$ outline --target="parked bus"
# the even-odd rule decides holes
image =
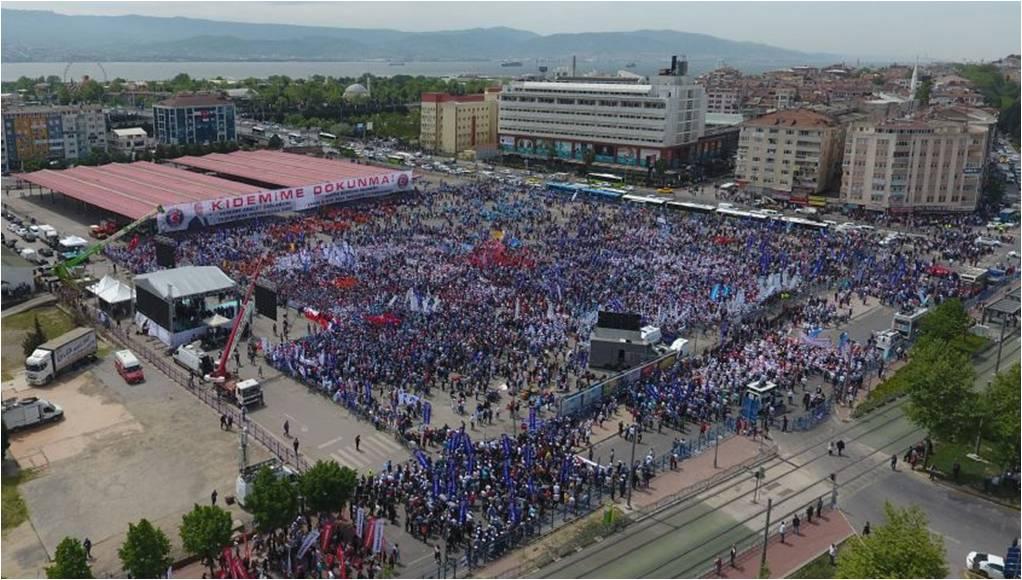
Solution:
[[[320,132],[319,134],[319,138],[321,139],[328,140],[336,140],[336,135],[330,133],[324,132]]]
[[[620,176],[612,174],[606,173],[588,173],[587,177],[590,182],[596,182],[601,181],[613,183],[624,183],[624,178]]]
[[[265,134],[265,128],[261,126],[253,126],[251,130],[253,134],[258,134],[260,135]]]

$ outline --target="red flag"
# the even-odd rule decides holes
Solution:
[[[343,549],[343,544],[338,546],[337,553],[338,562],[340,578],[347,579],[346,567],[345,556]]]
[[[368,550],[372,546],[373,540],[374,530],[375,526],[374,525],[375,519],[370,517],[366,523],[367,529],[366,533],[364,535],[364,547]]]
[[[128,247],[129,251],[133,251],[137,246],[139,244],[140,240],[139,235],[135,234],[130,242]]]
[[[322,538],[321,547],[324,552],[328,548],[334,528],[333,522],[325,524],[321,538]]]

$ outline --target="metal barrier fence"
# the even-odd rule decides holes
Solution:
[[[93,306],[81,301],[68,305],[73,315],[80,324],[95,325],[98,331],[112,341],[132,350],[143,358],[173,381],[179,384],[217,412],[230,418],[240,428],[247,428],[248,434],[282,462],[292,465],[299,471],[304,471],[310,467],[309,461],[260,425],[250,420],[241,409],[220,398],[217,391],[211,387],[205,387],[197,382],[192,375],[169,360],[166,354],[153,349],[150,345],[134,340],[130,333],[113,324]]]
[[[599,404],[605,399],[616,395],[624,387],[635,382],[640,378],[652,372],[654,368],[666,369],[674,365],[679,355],[676,351],[651,361],[593,385],[579,392],[561,398],[558,402],[557,416],[569,416],[584,412]]]
[[[793,431],[807,431],[813,428],[817,425],[829,419],[833,409],[833,398],[827,398],[824,403],[810,410],[808,414],[801,417],[796,418],[791,427]]]

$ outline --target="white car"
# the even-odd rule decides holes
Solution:
[[[39,229],[38,225],[37,225],[34,224],[30,225],[28,229],[32,232],[34,233],[38,233]]]
[[[967,555],[966,564],[968,570],[978,573],[986,578],[999,579],[1004,579],[1004,560],[999,556],[990,554],[975,552],[971,552]]]

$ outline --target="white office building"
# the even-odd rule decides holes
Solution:
[[[666,160],[669,167],[676,167],[690,156],[690,148],[704,135],[706,108],[705,91],[687,75],[687,63],[672,56],[671,67],[650,78],[629,76],[606,78],[566,77],[549,81],[516,81],[505,87],[500,97],[499,116],[499,142],[502,153],[542,158],[556,158],[583,161],[588,150],[593,150],[595,163],[640,167],[652,166],[658,158]]]

